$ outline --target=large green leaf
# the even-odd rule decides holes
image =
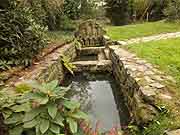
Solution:
[[[36,119],[34,119],[31,121],[25,122],[23,126],[25,128],[32,128],[36,126],[38,122]]]
[[[68,100],[64,101],[64,106],[69,109],[74,110],[80,108],[80,103],[75,101],[66,101]]]
[[[49,98],[46,94],[42,93],[37,93],[37,92],[33,94],[32,99],[39,103],[39,104],[43,105],[48,103],[49,99]]]
[[[53,121],[54,123],[60,125],[60,126],[64,126],[63,122],[64,120],[64,118],[60,115],[62,114],[58,113],[57,114],[54,120]]]
[[[56,87],[54,91],[53,92],[54,95],[60,97],[58,98],[63,97],[64,97],[64,96],[67,92],[69,89],[70,88],[60,87]]]
[[[29,102],[19,105],[16,105],[10,108],[15,112],[26,112],[30,111],[31,107]]]
[[[76,133],[78,128],[77,127],[77,123],[74,119],[70,118],[67,118],[67,122],[69,125],[70,129],[73,134]]]
[[[40,130],[43,135],[49,128],[50,124],[49,120],[43,119],[42,119],[40,123]]]
[[[76,112],[72,114],[71,113],[71,117],[78,119],[81,119],[88,120],[89,118],[87,114],[81,111],[78,111]]]
[[[11,124],[20,123],[21,122],[23,118],[23,114],[21,113],[13,113],[9,118],[5,120],[5,124]]]
[[[37,108],[35,109],[34,109],[29,112],[25,113],[25,115],[23,121],[24,122],[31,121],[32,120],[41,113],[41,108]]]
[[[48,112],[49,114],[52,118],[53,120],[55,118],[58,110],[57,105],[55,103],[52,103],[48,104]]]
[[[18,126],[17,126],[14,128],[9,130],[9,135],[21,135],[23,131],[23,127],[20,125]]]
[[[58,134],[60,133],[60,126],[56,124],[51,124],[50,129],[53,133]]]
[[[44,91],[45,90],[44,87],[41,87],[43,86],[36,81],[28,81],[25,83],[29,84],[32,88],[39,90],[43,90]]]
[[[53,91],[58,85],[58,80],[53,80],[55,81],[51,81],[51,82],[46,84],[45,88],[48,90]]]
[[[13,112],[11,111],[13,110],[7,109],[3,109],[2,113],[4,118],[6,119],[10,117]]]

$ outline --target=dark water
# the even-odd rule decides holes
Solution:
[[[114,127],[123,127],[127,125],[128,121],[128,112],[126,107],[124,104],[123,99],[121,95],[118,91],[119,91],[119,88],[114,79],[111,75],[104,73],[106,74],[95,74],[97,75],[84,73],[82,74],[78,74],[74,77],[70,79],[68,76],[69,81],[69,85],[70,83],[72,85],[72,89],[70,93],[69,92],[69,96],[75,100],[77,100],[81,103],[82,107],[83,110],[89,114],[91,121],[93,126],[95,126],[97,122],[99,122],[102,129],[102,131],[106,131]]]
[[[88,61],[88,60],[92,61],[96,61],[98,59],[97,56],[98,55],[83,55],[81,56],[82,55],[78,56],[75,60],[76,61]]]

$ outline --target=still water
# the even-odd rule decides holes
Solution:
[[[126,126],[128,121],[128,113],[126,106],[124,105],[123,96],[119,93],[120,89],[111,75],[107,73],[103,74],[95,74],[81,73],[83,74],[78,74],[73,77],[69,80],[69,85],[70,83],[72,88],[68,95],[72,98],[72,99],[77,100],[81,103],[83,111],[87,112],[89,115],[93,126],[95,126],[97,122],[99,122],[102,129],[102,131],[106,131],[114,127],[119,127]]]

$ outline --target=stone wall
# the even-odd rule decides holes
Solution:
[[[23,71],[21,71],[22,76],[14,76],[7,81],[7,86],[12,86],[16,84],[25,80],[37,80],[40,82],[48,82],[56,79],[57,80],[62,81],[64,78],[64,73],[65,73],[63,65],[61,60],[62,58],[61,56],[63,55],[69,57],[72,61],[76,56],[76,50],[73,42],[70,43],[65,45],[57,49],[52,53],[46,56],[45,58],[35,65]]]
[[[6,83],[6,86],[13,86],[25,80],[37,80],[41,82],[48,82],[56,79],[57,80],[61,81],[64,79],[65,71],[65,70],[62,63],[61,58],[62,55],[69,57],[73,62],[73,60],[76,56],[76,50],[73,42],[70,43],[65,45],[57,49],[52,53],[48,55],[41,61],[35,65],[22,71],[17,75],[15,75],[9,79]],[[7,127],[3,124],[3,120],[1,112],[0,115],[0,135],[7,135]]]
[[[89,21],[86,21],[80,24],[76,32],[75,31],[75,36],[77,40],[81,43],[82,47],[90,47],[99,46],[103,46],[105,45],[105,41],[104,36],[106,33],[106,32],[101,25],[96,22],[97,21],[91,20],[87,20]]]
[[[143,125],[147,124],[151,121],[153,120],[157,113],[157,111],[150,102],[145,102],[149,100],[151,100],[146,97],[145,98],[140,88],[140,86],[133,77],[129,74],[127,69],[125,68],[124,64],[121,60],[119,55],[121,54],[116,53],[116,51],[111,48],[110,51],[110,58],[112,61],[112,68],[113,74],[117,82],[120,86],[120,91],[123,93],[125,102],[128,108],[132,121],[139,125]]]

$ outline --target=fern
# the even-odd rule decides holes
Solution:
[[[70,62],[71,61],[70,58],[69,58],[66,56],[62,55],[61,58],[62,56],[62,61],[65,68],[73,75],[74,75],[73,69],[77,67]]]

